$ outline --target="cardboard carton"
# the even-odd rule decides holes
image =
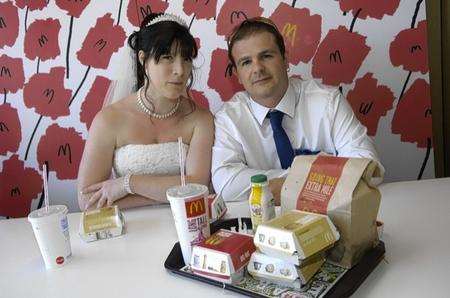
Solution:
[[[225,283],[233,283],[239,281],[243,276],[244,271],[247,264],[250,259],[251,255],[255,250],[252,236],[221,229],[212,235],[203,242],[193,247],[192,255],[190,264],[192,270],[195,274],[207,277]]]
[[[227,208],[222,196],[215,194],[211,194],[207,197],[208,203],[208,212],[210,220],[210,222],[213,222],[223,217],[227,211]]]
[[[301,265],[302,261],[307,258],[332,246],[340,237],[339,233],[327,215],[317,214],[303,211],[291,210],[278,217],[258,226],[254,239],[255,246],[259,247],[259,250],[267,255],[279,258],[296,265]]]

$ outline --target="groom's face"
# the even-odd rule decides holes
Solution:
[[[286,59],[282,56],[278,47],[272,34],[267,32],[259,32],[251,35],[244,39],[237,41],[232,48],[232,55],[236,65],[236,71],[239,81],[249,93],[252,99],[263,105],[271,108],[276,106],[283,96],[287,89],[288,83],[287,69],[288,65]]]

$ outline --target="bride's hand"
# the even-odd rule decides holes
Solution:
[[[116,179],[111,179],[98,183],[89,186],[84,189],[82,193],[90,198],[85,207],[85,210],[92,206],[96,204],[96,208],[100,208],[104,206],[110,206],[116,201],[124,197],[128,194],[124,186],[124,181],[125,177],[121,177]]]

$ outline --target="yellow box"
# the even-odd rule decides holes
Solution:
[[[79,235],[84,241],[89,242],[97,240],[106,239],[118,236],[123,234],[124,230],[124,221],[122,213],[119,210],[117,206],[113,206],[109,207],[106,207],[90,211],[86,211],[82,213],[80,221]]]
[[[319,214],[296,210],[291,210],[283,215],[258,226],[254,239],[255,246],[266,255],[282,259],[296,265],[301,265],[302,261],[311,256],[332,246],[340,237],[339,233],[327,215]]]

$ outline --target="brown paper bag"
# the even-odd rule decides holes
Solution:
[[[380,201],[381,194],[373,182],[373,178],[381,179],[378,164],[370,159],[360,158],[346,158],[323,155],[310,156],[297,156],[293,162],[290,172],[283,185],[281,195],[281,207],[282,213],[295,209],[328,215],[340,232],[341,238],[330,251],[329,260],[345,268],[350,268],[358,262],[367,250],[375,246],[378,242],[376,222]]]

